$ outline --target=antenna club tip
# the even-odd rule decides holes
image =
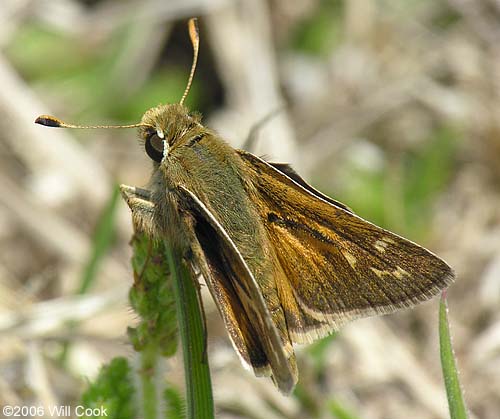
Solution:
[[[189,34],[193,44],[197,44],[199,41],[199,36],[198,19],[196,17],[189,19],[188,26]]]
[[[184,101],[186,98],[191,86],[195,71],[198,57],[199,47],[199,33],[197,23],[197,18],[191,18],[188,23],[188,28],[189,34],[193,48],[193,60],[186,88],[179,103],[183,105]]]
[[[48,115],[40,115],[42,116],[38,116],[34,122],[41,125],[49,127],[61,127],[61,123],[58,119]]]

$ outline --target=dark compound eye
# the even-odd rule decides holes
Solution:
[[[147,137],[145,144],[145,150],[148,156],[153,160],[160,163],[163,158],[163,152],[164,148],[163,141],[156,133],[153,133]]]

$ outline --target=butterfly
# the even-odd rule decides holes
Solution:
[[[310,343],[331,333],[349,321],[362,317],[392,313],[430,299],[454,281],[454,272],[442,259],[420,246],[361,218],[345,205],[323,194],[311,186],[287,164],[268,162],[246,151],[234,149],[215,132],[202,124],[200,114],[188,110],[183,103],[191,84],[196,65],[199,41],[196,23],[190,20],[190,33],[195,52],[188,84],[180,103],[161,105],[146,111],[140,123],[120,127],[137,127],[145,152],[152,159],[153,172],[146,188],[121,185],[122,193],[131,210],[135,227],[154,238],[166,239],[182,254],[193,270],[201,272],[219,311],[233,345],[243,362],[259,376],[270,376],[282,394],[289,394],[299,379],[293,344]],[[35,122],[48,126],[83,128],[44,114]]]

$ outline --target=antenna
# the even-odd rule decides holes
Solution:
[[[197,21],[197,18],[191,18],[188,23],[188,27],[190,39],[193,47],[193,59],[188,81],[186,88],[179,103],[182,105],[188,94],[192,83],[197,63],[198,58],[199,46],[199,33]]]
[[[132,128],[144,126],[151,126],[148,124],[139,123],[127,125],[78,125],[67,123],[55,117],[48,115],[42,115],[36,118],[35,123],[45,126],[50,127],[72,128],[79,129],[98,129],[102,128],[106,129],[111,128]]]
[[[72,128],[77,129],[98,129],[102,128],[106,129],[111,128],[117,129],[122,128],[131,128],[151,126],[150,124],[138,123],[126,125],[78,125],[65,122],[55,117],[48,115],[42,115],[36,118],[35,123],[45,126],[50,127]],[[179,103],[183,104],[188,94],[191,87],[198,59],[199,45],[199,32],[196,18],[191,18],[188,23],[188,29],[190,38],[193,48],[193,59],[188,81],[185,90]]]

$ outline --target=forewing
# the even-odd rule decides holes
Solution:
[[[234,346],[246,364],[252,366],[257,375],[271,375],[279,389],[287,395],[297,382],[297,375],[294,356],[287,358],[280,338],[258,286],[246,263],[234,243],[220,224],[203,203],[187,188],[180,187],[179,192],[187,203],[194,221],[192,225],[195,237],[194,252],[211,293],[216,302]]]
[[[264,222],[269,236],[295,302],[285,302],[292,308],[296,302],[296,310],[287,314],[287,322],[292,339],[296,342],[306,342],[322,336],[350,320],[365,316],[390,313],[429,299],[453,281],[454,275],[450,267],[442,260],[427,250],[395,234],[367,222],[333,200],[327,200],[312,187],[308,188],[282,171],[251,154],[242,151],[240,154],[247,166],[249,175],[249,193],[257,193],[253,200]]]

